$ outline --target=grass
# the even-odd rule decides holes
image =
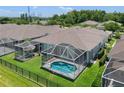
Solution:
[[[38,87],[38,85],[28,80],[23,77],[21,77],[15,73],[10,71],[9,69],[0,65],[0,87]]]
[[[103,66],[101,66],[98,72],[97,76],[92,85],[94,87],[100,87],[102,82],[102,74],[105,68],[104,64]]]
[[[96,78],[97,76],[97,74],[99,70],[99,66],[98,61],[95,65],[94,63],[93,65],[86,68],[74,82],[66,79],[57,75],[51,73],[43,69],[40,69],[41,60],[40,56],[37,56],[33,58],[32,59],[22,63],[22,62],[17,61],[13,59],[14,57],[14,53],[8,55],[1,57],[1,58],[9,62],[11,62],[11,63],[23,68],[30,71],[35,73],[41,76],[50,80],[50,81],[59,83],[59,85],[64,86],[69,86],[67,87],[76,86],[81,87],[81,86],[85,87],[89,87],[93,85],[92,84]]]
[[[78,79],[77,77],[77,80],[74,82],[77,83],[78,86],[83,85],[81,86],[86,86],[87,87],[92,86],[92,84],[96,78],[97,76],[97,74],[99,70],[99,62],[96,62],[96,64],[92,64],[92,66],[87,67],[85,71],[84,70],[83,74],[80,75]]]

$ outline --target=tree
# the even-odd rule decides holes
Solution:
[[[115,33],[115,38],[120,39],[121,34],[118,32]]]
[[[114,22],[108,22],[110,23],[105,23],[104,26],[105,26],[105,30],[114,31],[112,32],[118,31],[122,28],[121,27],[118,23]]]
[[[6,24],[11,20],[7,17],[4,17],[0,18],[0,24]]]
[[[119,20],[119,22],[123,24],[124,26],[124,14],[121,14]]]

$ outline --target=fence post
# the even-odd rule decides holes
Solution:
[[[29,80],[30,78],[30,71],[29,73]]]
[[[1,64],[3,64],[2,60],[3,61],[1,58]]]
[[[17,72],[17,65],[15,71]]]
[[[10,62],[10,69],[12,69],[12,64]]]
[[[48,80],[46,78],[46,87],[48,87]]]
[[[1,63],[1,58],[0,60],[0,65]]]
[[[59,86],[57,81],[56,85],[57,83],[57,88]]]
[[[36,73],[37,79],[37,83],[38,81],[38,75]]]
[[[22,70],[22,77],[23,75],[23,68],[21,68]]]
[[[5,66],[8,66],[6,64],[6,60],[5,62],[4,60]]]

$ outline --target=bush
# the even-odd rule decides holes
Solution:
[[[99,66],[103,66],[104,65],[107,58],[107,56],[105,52],[102,58],[101,58],[99,62]]]
[[[108,38],[108,42],[112,41],[111,40],[111,38]]]
[[[103,48],[99,51],[98,55],[98,59],[100,59],[104,54],[104,48]]]
[[[107,46],[107,51],[108,53],[111,49],[110,45],[108,48]]]
[[[64,27],[71,27],[73,25],[69,24],[65,24]]]
[[[106,23],[104,24],[105,28],[105,30],[114,31],[112,32],[118,31],[122,28],[121,27],[118,23],[114,22],[109,22],[111,23]]]
[[[56,25],[57,24],[56,20],[49,20],[47,24],[50,25]]]
[[[118,32],[115,33],[115,38],[118,39],[120,39],[120,33]]]
[[[29,24],[29,21],[25,20],[17,20],[16,24],[18,25],[25,24]]]
[[[11,19],[7,17],[3,17],[1,18],[0,19],[0,24],[7,24],[10,20]]]

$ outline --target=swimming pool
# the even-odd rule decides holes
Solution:
[[[56,61],[51,64],[51,69],[59,71],[66,74],[70,73],[74,73],[77,69],[76,66],[62,61]]]

